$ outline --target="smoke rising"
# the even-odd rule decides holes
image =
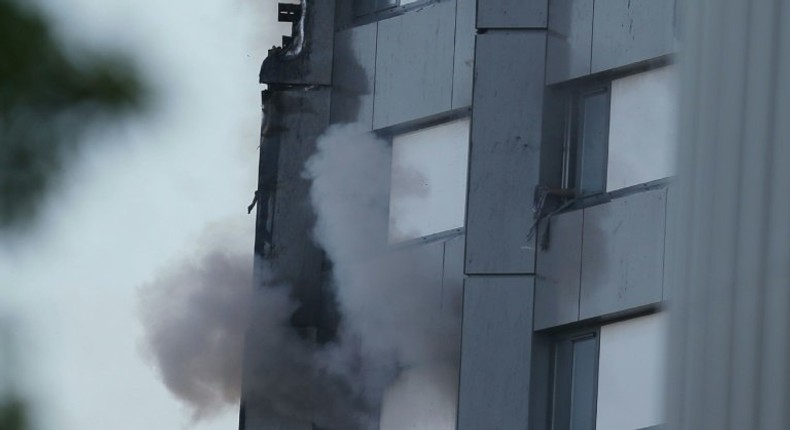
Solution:
[[[288,322],[297,305],[289,298],[287,285],[272,285],[273,271],[264,261],[257,261],[254,280],[251,261],[240,253],[206,252],[203,256],[164,276],[147,288],[143,303],[148,344],[167,387],[192,407],[197,419],[237,400],[242,384],[248,423],[272,423],[274,418],[311,422],[325,429],[349,430],[378,428],[383,398],[409,397],[400,383],[394,395],[385,395],[401,373],[415,369],[423,373],[441,369],[433,378],[420,377],[422,389],[440,398],[436,404],[453,405],[455,400],[460,321],[460,286],[442,286],[442,268],[427,262],[431,249],[414,246],[390,246],[387,235],[391,152],[387,144],[356,125],[334,125],[318,140],[318,152],[308,161],[304,175],[312,182],[311,199],[317,215],[315,237],[333,264],[332,281],[342,319],[338,340],[323,347],[300,335]],[[389,408],[387,422],[404,412]],[[242,354],[244,347],[244,382],[240,381]],[[249,325],[245,348],[244,330]]]
[[[252,259],[215,250],[176,269],[172,269],[163,274],[153,283],[142,290],[141,307],[148,347],[155,352],[155,360],[164,382],[170,391],[193,406],[198,417],[218,411],[224,404],[238,402],[238,390],[242,375],[241,366],[244,335],[249,319],[252,279]]]
[[[460,301],[458,291],[443,297],[435,267],[426,264],[424,250],[417,247],[391,247],[387,235],[391,152],[387,144],[356,125],[332,126],[318,142],[318,153],[308,162],[307,173],[313,182],[311,197],[317,214],[316,237],[334,264],[334,283],[346,333],[353,333],[360,338],[361,348],[379,360],[392,357],[402,366],[448,359],[457,355],[456,342]],[[447,302],[450,312],[441,312]]]

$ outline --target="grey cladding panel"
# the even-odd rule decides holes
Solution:
[[[467,222],[466,273],[534,273],[534,240],[527,240],[528,231],[533,221],[532,198],[539,176],[543,97],[545,37],[544,32],[498,31],[478,35],[475,65],[475,82],[470,153]]]
[[[482,29],[487,28],[545,28],[547,21],[547,11],[548,9],[547,0],[478,0],[478,6],[477,27]]]
[[[344,122],[358,122],[372,129],[374,79],[375,75],[376,45],[377,23],[373,23],[337,33],[335,37],[335,49],[333,75],[332,114],[331,118],[333,123]]]
[[[458,336],[457,341],[460,345],[461,323],[461,313],[464,277],[463,269],[464,247],[465,240],[463,236],[459,236],[444,242],[444,255],[443,274],[441,286],[441,306],[439,311],[450,318],[457,323],[456,327]],[[458,357],[452,357],[452,359],[457,361]]]
[[[573,322],[578,320],[581,273],[582,239],[583,212],[579,210],[562,214],[551,218],[548,235],[546,236],[547,223],[542,221],[537,242],[541,243],[547,240],[547,249],[543,250],[540,245],[537,257],[535,303],[535,326],[537,330]]]
[[[387,273],[395,268],[409,267],[409,271],[402,274],[395,274],[406,282],[411,282],[415,285],[419,284],[428,289],[421,298],[427,303],[432,304],[437,310],[442,307],[444,296],[443,284],[444,286],[445,242],[437,241],[425,243],[418,243],[394,249],[383,259],[372,259],[365,265],[374,268],[379,264],[383,265],[378,269],[372,269],[370,273]]]
[[[461,295],[455,293],[462,291],[464,275],[463,269],[464,267],[464,256],[465,236],[458,236],[445,242],[444,267],[443,280],[444,297],[457,297]],[[452,308],[459,308],[460,303],[450,302],[443,301]]]
[[[454,42],[455,34],[455,2],[441,2],[410,11],[402,15],[379,22],[379,30],[376,64],[374,112],[374,128],[378,129],[411,120],[451,110]]]
[[[602,205],[592,207],[584,210],[584,221],[580,310],[580,319],[589,318],[662,301],[664,251],[666,190],[660,189],[623,197]]]
[[[679,211],[678,207],[680,198],[677,187],[673,182],[667,188],[667,200],[665,246],[666,250],[678,249],[675,241],[679,240],[680,225],[679,218]],[[680,261],[678,261],[679,256],[670,252],[665,252],[665,256],[662,292],[662,297],[664,301],[672,300],[672,295],[679,272]]]
[[[454,63],[453,76],[453,85],[452,108],[461,108],[471,105],[472,97],[473,72],[474,58],[476,0],[457,0],[457,9]]]
[[[593,0],[549,0],[549,34],[547,44],[547,70],[546,83],[550,84],[590,74],[593,18]]]
[[[504,429],[526,429],[528,424],[528,412],[532,334],[533,277],[527,276],[499,276],[495,277],[472,277],[466,279],[464,291],[463,330],[460,391],[457,430]]]
[[[671,53],[674,48],[674,24],[675,4],[674,0],[607,0],[595,2],[593,35],[592,68],[593,73],[649,59]]]

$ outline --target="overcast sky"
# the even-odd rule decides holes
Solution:
[[[164,270],[187,259],[199,257],[208,243],[252,254],[253,216],[245,213],[256,183],[258,133],[260,124],[258,69],[267,49],[278,42],[282,27],[277,25],[275,0],[39,0],[54,21],[56,30],[67,44],[119,50],[134,59],[157,95],[157,103],[144,115],[91,131],[87,147],[47,202],[37,228],[20,242],[0,241],[0,315],[13,320],[19,344],[21,382],[36,400],[40,430],[147,429],[236,429],[238,409],[232,405],[214,420],[191,424],[188,410],[167,392],[144,353],[138,307],[140,287],[152,282]]]

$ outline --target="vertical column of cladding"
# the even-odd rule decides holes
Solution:
[[[477,0],[477,30],[475,54],[466,228],[465,282],[459,405],[457,429],[474,430],[484,428],[530,428],[530,422],[541,423],[530,416],[532,407],[541,403],[532,398],[536,356],[542,364],[545,346],[533,337],[535,240],[527,237],[533,221],[533,192],[539,182],[545,83],[545,57],[547,30],[547,0]]]
[[[327,307],[333,303],[322,283],[323,254],[311,238],[315,217],[309,198],[310,183],[302,177],[305,162],[314,153],[317,139],[329,124],[335,0],[303,1],[299,5],[279,4],[279,20],[293,23],[293,34],[283,37],[283,46],[271,49],[261,68],[259,81],[269,87],[263,93],[264,120],[261,135],[258,189],[256,193],[258,204],[255,245],[256,270],[263,270],[259,263],[264,259],[272,268],[277,282],[290,285],[299,306],[290,321],[303,336],[319,340],[331,337],[335,325],[326,321]],[[249,390],[244,389],[239,428],[243,430],[275,429],[312,429],[312,424],[295,417],[281,417]],[[244,387],[253,386],[255,364],[251,351],[255,351],[256,327],[254,321],[249,329],[246,342]]]

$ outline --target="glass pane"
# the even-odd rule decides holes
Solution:
[[[602,327],[600,337],[597,413],[597,428],[609,430],[634,430],[663,423],[663,405],[665,365],[665,319],[662,313],[624,321]]]
[[[674,163],[676,142],[676,72],[674,67],[664,67],[613,81],[611,91],[611,107],[609,137],[609,150],[607,176],[607,191],[614,190],[671,176],[675,171]]]
[[[595,416],[595,383],[597,344],[595,337],[590,337],[573,342],[573,366],[572,377],[570,430],[594,430]]]
[[[401,241],[462,227],[464,226],[468,154],[469,119],[467,118],[399,135],[393,139],[393,162],[390,201],[390,212],[389,229],[391,241]]]
[[[590,333],[577,337],[567,338],[557,343],[555,353],[554,405],[552,430],[594,430],[595,418],[596,375],[597,371],[598,339],[596,333]]]
[[[582,195],[587,195],[603,192],[605,188],[607,147],[607,135],[609,123],[609,95],[607,89],[602,88],[596,91],[581,95],[580,112],[580,154],[579,158],[580,168],[579,182],[578,187]]]

